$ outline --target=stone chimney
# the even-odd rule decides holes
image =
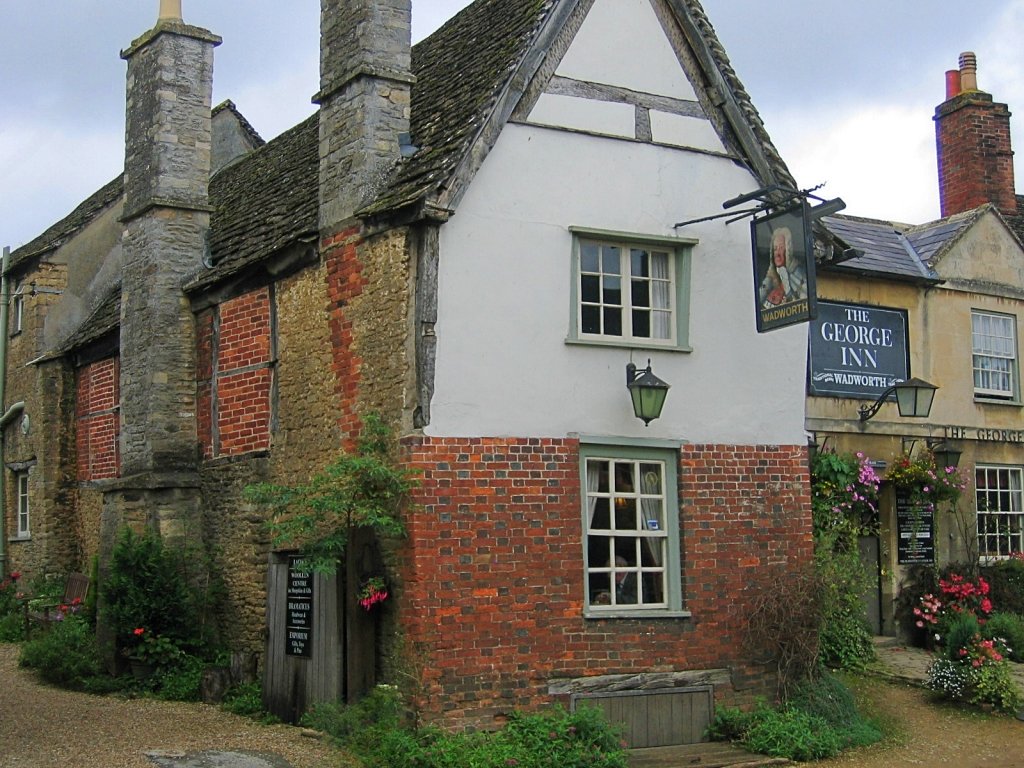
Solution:
[[[941,211],[943,217],[970,210],[986,203],[992,203],[1005,215],[1017,215],[1017,209],[1009,119],[1010,113],[1006,104],[994,103],[991,95],[979,90],[977,84],[977,61],[974,53],[966,52],[960,55],[959,70],[951,70],[946,73],[946,101],[936,108],[935,116]]]
[[[411,0],[321,0],[321,74],[320,91],[313,100],[319,103],[320,201],[320,227],[322,232],[334,230],[380,190],[394,164],[400,157],[399,136],[409,131],[411,76]]]
[[[222,40],[207,30],[185,24],[180,18],[180,0],[161,0],[158,23],[121,53],[128,65],[127,86],[124,225],[120,353],[121,357],[122,477],[194,471],[197,464],[195,343],[192,312],[182,290],[183,280],[197,269],[204,252],[209,224],[208,186],[210,173],[213,49]]]

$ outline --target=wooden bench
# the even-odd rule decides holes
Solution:
[[[47,627],[53,622],[63,619],[62,607],[77,607],[82,605],[87,597],[90,583],[88,576],[80,573],[70,573],[67,579],[61,600],[42,603],[30,600],[25,603],[25,632],[28,637],[33,622]]]

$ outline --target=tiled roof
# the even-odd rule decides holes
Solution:
[[[10,267],[14,268],[30,259],[60,247],[104,210],[121,199],[123,192],[123,177],[119,175],[101,188],[75,208],[72,212],[26,244],[13,251],[10,258]]]
[[[979,209],[921,225],[914,226],[881,220],[838,215],[823,218],[822,223],[832,232],[852,247],[863,253],[859,256],[829,267],[838,272],[850,272],[911,281],[940,282],[941,278],[933,268],[935,261],[985,210]]]
[[[477,0],[450,20],[432,35],[412,48],[411,69],[417,80],[412,87],[410,131],[416,154],[401,163],[390,186],[375,202],[363,209],[367,215],[395,209],[435,193],[449,178],[465,154],[507,81],[526,52],[548,13],[555,4],[552,0]]]
[[[233,274],[304,236],[316,236],[318,222],[318,115],[314,114],[304,121],[215,175],[210,182],[209,198],[213,207],[209,243],[213,268],[203,271],[189,287],[201,287]]]
[[[1016,199],[1018,208],[1018,215],[1005,217],[1011,228],[1019,240],[1024,244],[1024,195],[1016,195]]]

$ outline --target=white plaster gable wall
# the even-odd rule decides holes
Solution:
[[[678,236],[700,239],[693,253],[689,353],[565,344],[571,314],[571,226],[672,237],[674,222],[721,212],[721,201],[756,188],[748,172],[726,158],[659,146],[511,123],[505,128],[451,220],[441,229],[435,392],[427,434],[449,436],[561,436],[576,433],[742,444],[803,444],[805,326],[798,326],[760,335],[755,331],[752,271],[748,222],[727,225],[721,220],[685,227]],[[651,357],[655,373],[672,385],[663,416],[646,428],[633,416],[625,386],[625,367],[630,358],[642,365]]]
[[[686,102],[699,111],[695,90],[682,69],[648,0],[597,0],[555,71],[556,76],[588,85],[611,86],[616,89]],[[527,118],[529,123],[637,139],[637,111],[635,105],[613,100],[618,96],[600,95],[592,90],[587,96],[543,93]],[[727,150],[708,120],[647,107],[652,137],[656,142],[720,152]]]
[[[618,86],[641,92],[690,100],[696,99],[695,91],[682,70],[649,0],[596,0],[556,71],[556,75],[589,82]]]

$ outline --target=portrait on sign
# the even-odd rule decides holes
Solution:
[[[762,332],[807,321],[815,317],[815,279],[812,241],[806,204],[801,204],[775,214],[753,220],[751,227],[754,272],[757,331]]]

